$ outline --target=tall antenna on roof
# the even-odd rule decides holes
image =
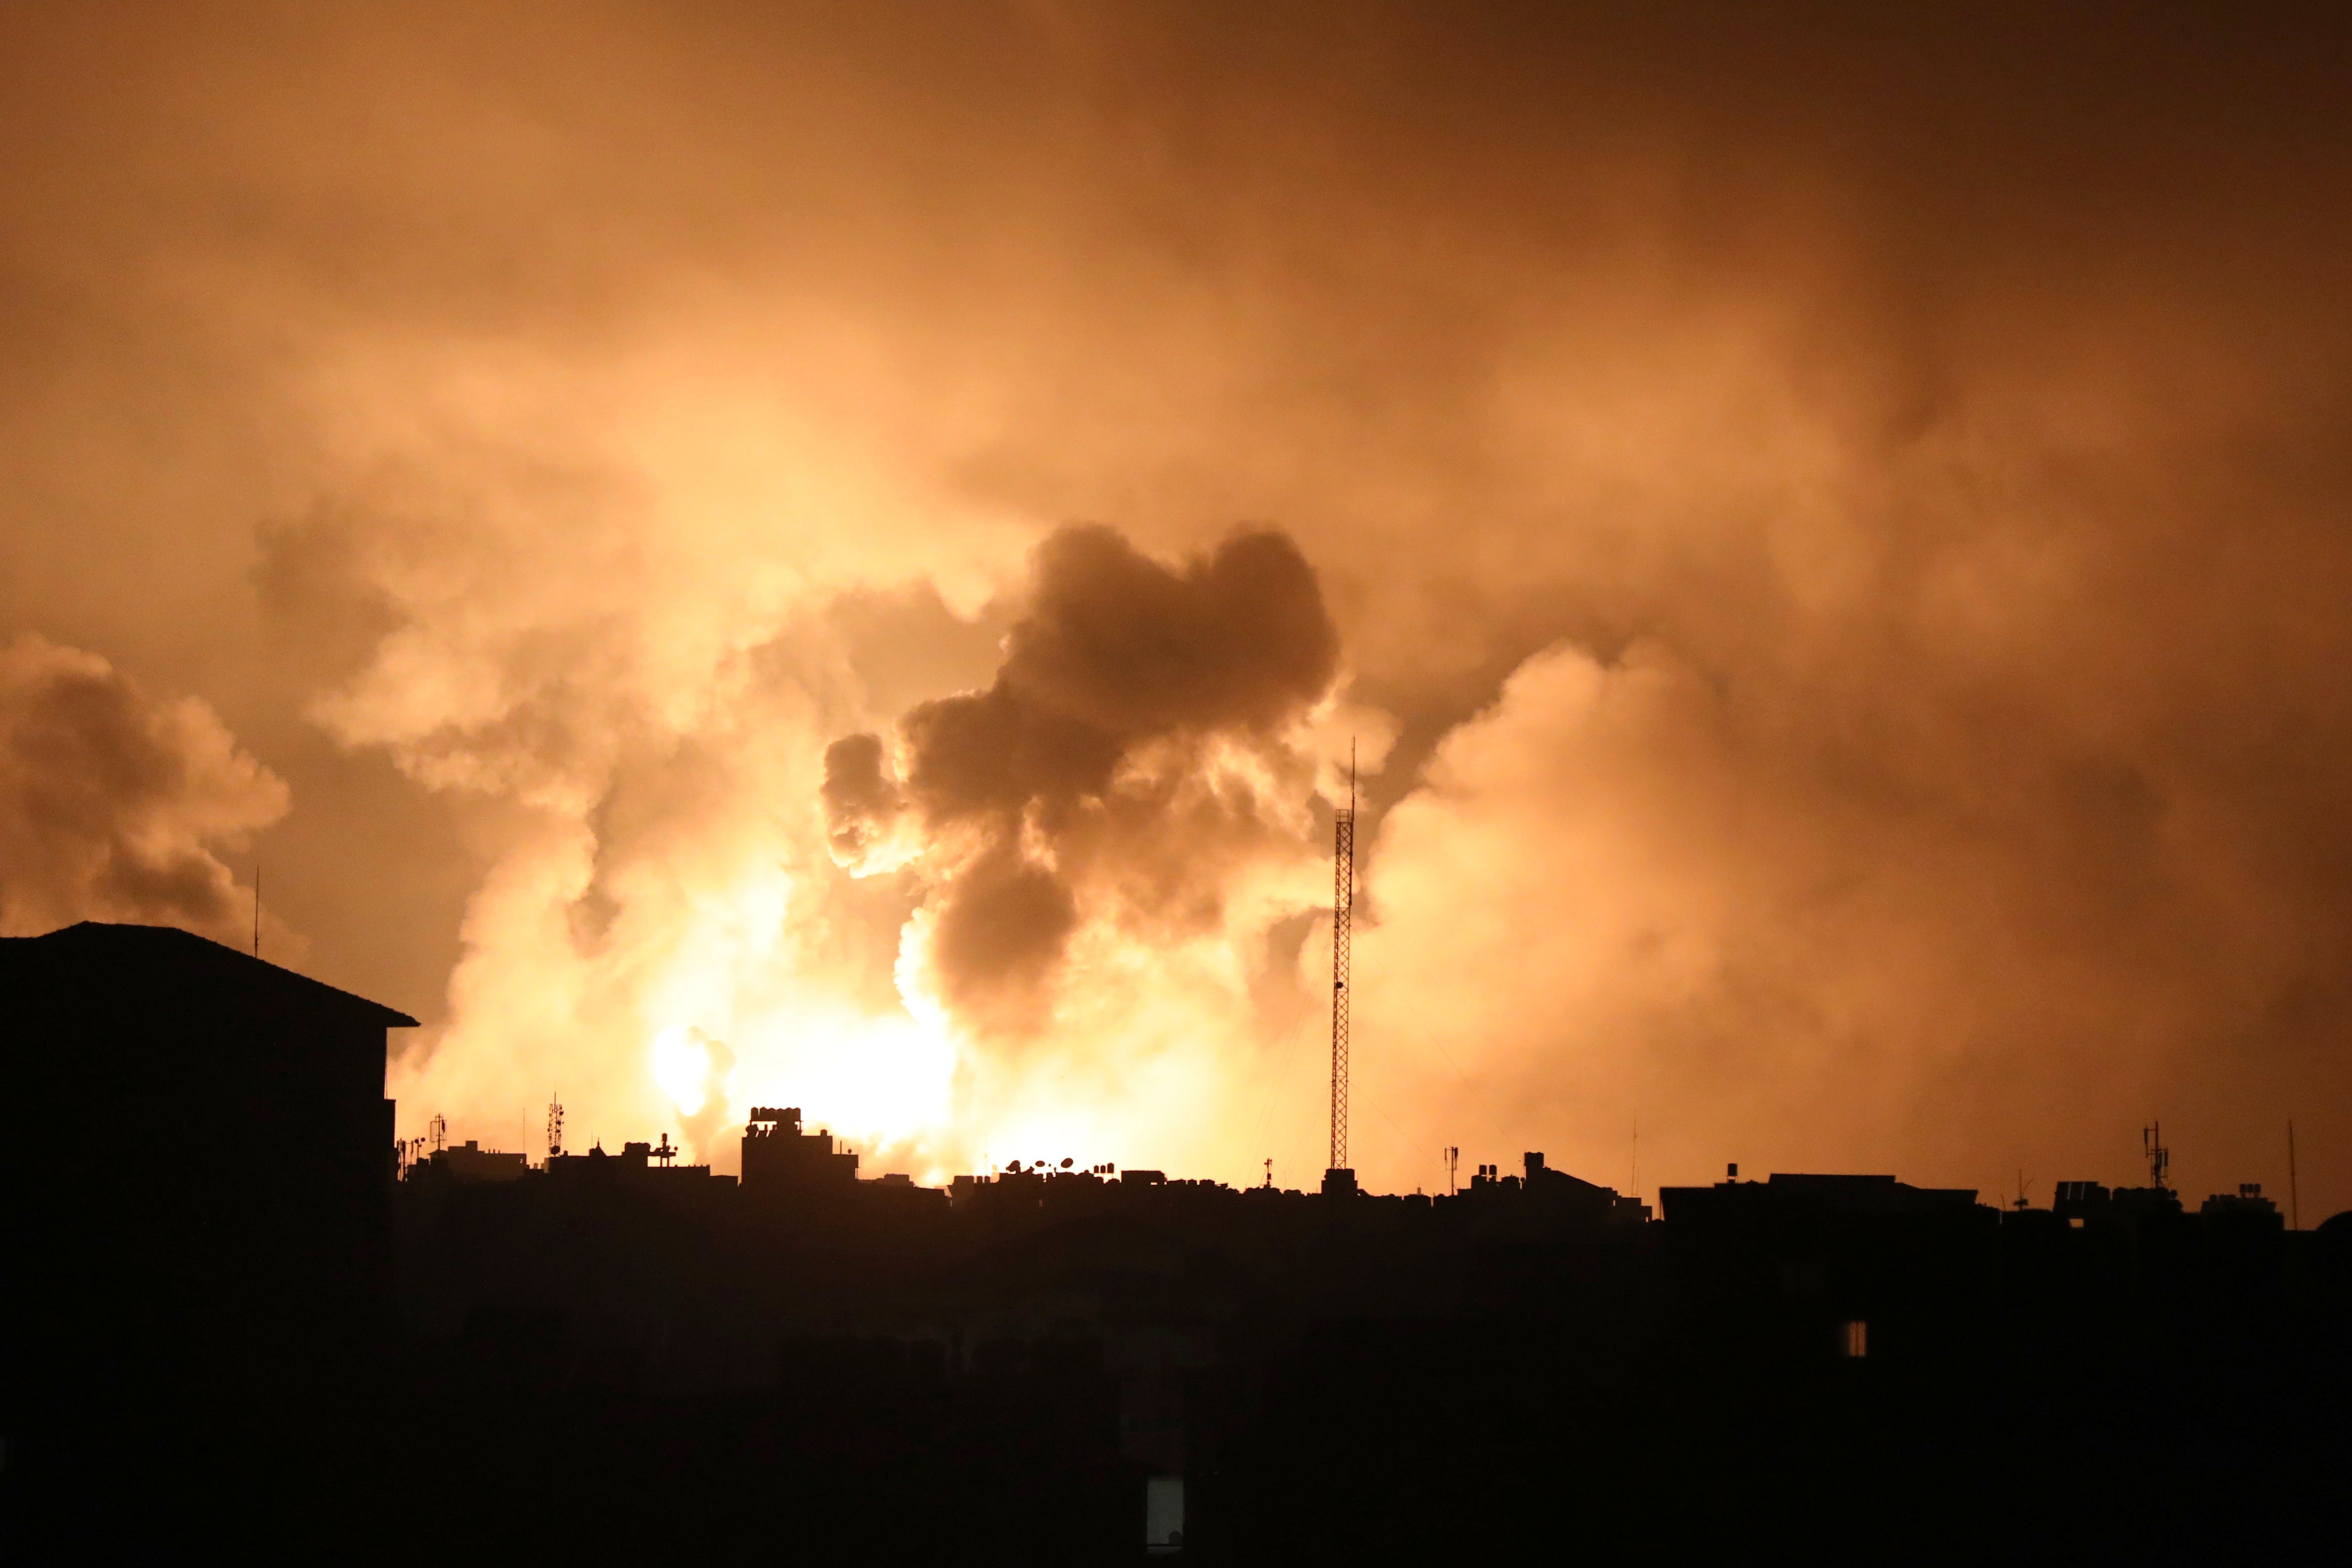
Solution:
[[[2295,1144],[2293,1121],[2291,1118],[2287,1122],[2287,1139],[2290,1166],[2290,1227],[2299,1231],[2299,1193],[2296,1177]]]
[[[260,863],[257,860],[254,896],[254,921],[252,939],[252,954],[257,960],[260,931],[262,879],[262,870]]]
[[[2165,1184],[2169,1163],[2169,1150],[2163,1146],[2159,1121],[2153,1121],[2149,1127],[2143,1129],[2144,1155],[2149,1163],[2152,1185],[2159,1191],[2166,1190]]]
[[[1335,1172],[1348,1169],[1348,1142],[1350,1029],[1349,987],[1350,970],[1353,892],[1353,847],[1357,796],[1355,744],[1351,738],[1349,805],[1335,813],[1335,852],[1333,921],[1333,983],[1329,1147],[1329,1169]]]

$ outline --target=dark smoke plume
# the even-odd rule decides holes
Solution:
[[[197,700],[155,702],[102,658],[26,634],[0,650],[0,934],[32,935],[84,919],[174,925],[236,942],[250,907],[208,845],[234,842],[285,814],[289,799],[283,783],[238,747],[209,707]]]
[[[828,842],[837,862],[855,866],[866,859],[878,845],[884,826],[895,816],[901,804],[898,793],[886,776],[884,748],[878,736],[860,733],[834,742],[826,750],[822,797],[828,825]]]
[[[1037,550],[1030,606],[1007,637],[1003,662],[989,688],[916,706],[897,727],[903,783],[891,775],[880,737],[852,735],[829,747],[823,794],[833,851],[852,868],[876,868],[877,853],[908,829],[935,879],[931,963],[945,999],[967,1016],[1001,1026],[1024,1016],[1080,921],[1095,911],[1138,929],[1181,930],[1215,921],[1225,869],[1281,837],[1257,791],[1230,765],[1239,757],[1304,784],[1306,764],[1283,744],[1283,734],[1329,690],[1338,668],[1338,639],[1312,569],[1288,536],[1266,529],[1234,532],[1209,553],[1171,568],[1142,555],[1112,529],[1093,526],[1061,529]]]

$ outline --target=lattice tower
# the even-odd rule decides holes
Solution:
[[[1335,813],[1335,870],[1333,916],[1333,988],[1331,1043],[1329,1170],[1348,1169],[1350,1029],[1349,988],[1350,974],[1356,797],[1354,760],[1351,753],[1349,805]]]

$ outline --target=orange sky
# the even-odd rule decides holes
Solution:
[[[2352,1203],[2352,575],[2347,61],[2322,14],[1993,6],[1929,21],[1879,6],[1653,7],[1566,22],[1550,7],[629,6],[12,8],[0,28],[0,925],[16,934],[84,917],[172,921],[238,941],[264,866],[267,952],[428,1020],[392,1070],[403,1123],[520,1147],[561,1085],[574,1142],[677,1135],[721,1161],[749,1105],[786,1102],[921,1175],[1043,1155],[1312,1185],[1323,1159],[1329,811],[1350,736],[1365,758],[1353,1157],[1369,1185],[1405,1189],[1531,1148],[1592,1179],[1644,1188],[1746,1169],[1870,1169],[1986,1190],[2135,1176],[2141,1124],[2160,1115],[2191,1197],[2252,1179],[2283,1192],[2294,1117],[2306,1224]]]

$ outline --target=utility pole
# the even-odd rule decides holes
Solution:
[[[2287,1121],[2287,1137],[2290,1164],[2290,1228],[2299,1230],[2299,1193],[2297,1180],[2295,1146],[2294,1124],[2291,1119]]]
[[[1354,1188],[1352,1172],[1348,1163],[1349,1073],[1349,1000],[1356,798],[1356,761],[1351,742],[1349,805],[1336,811],[1333,918],[1333,984],[1328,1164],[1325,1190]]]

